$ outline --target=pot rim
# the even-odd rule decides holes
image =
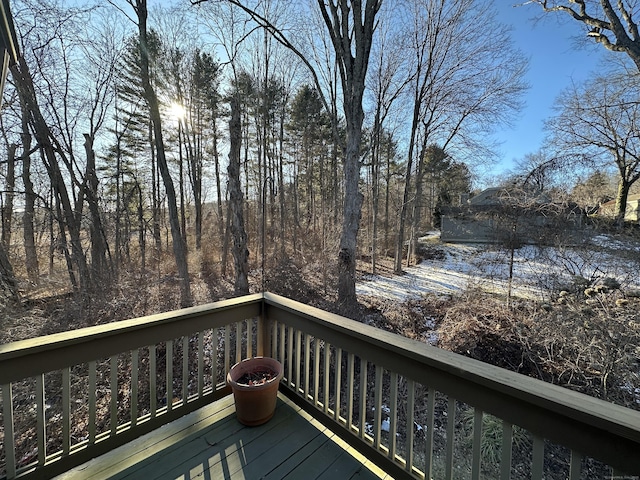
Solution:
[[[234,389],[248,391],[262,390],[279,383],[283,376],[283,368],[281,363],[277,360],[270,357],[259,356],[246,358],[237,363],[232,366],[227,374],[227,383]],[[266,366],[271,369],[276,371],[276,375],[272,378],[261,384],[253,385],[242,384],[233,379],[232,373],[239,373],[233,377],[239,378],[246,373],[251,371],[260,366]]]

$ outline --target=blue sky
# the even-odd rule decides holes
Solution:
[[[495,174],[512,168],[514,160],[522,159],[526,154],[537,152],[542,145],[544,137],[543,124],[546,119],[553,115],[552,107],[555,99],[573,81],[580,83],[601,65],[599,59],[606,55],[615,55],[606,51],[600,46],[578,45],[576,39],[586,33],[586,27],[564,15],[548,14],[537,23],[533,19],[539,17],[542,11],[538,5],[512,6],[514,2],[510,0],[498,0],[499,21],[513,26],[512,37],[516,46],[531,60],[527,77],[530,88],[525,97],[526,104],[512,128],[505,128],[495,136],[502,143],[500,162],[492,170]]]

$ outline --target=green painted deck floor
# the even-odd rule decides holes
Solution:
[[[228,396],[125,445],[59,476],[57,480],[120,479],[201,479],[205,480],[234,479],[256,480],[261,479],[368,479],[391,478],[302,409],[280,394],[275,416],[267,424],[256,427],[245,427],[236,420],[232,396]]]

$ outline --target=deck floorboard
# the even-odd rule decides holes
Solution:
[[[262,479],[269,480],[326,478],[332,480],[353,478],[372,479],[388,478],[383,472],[302,409],[283,396],[279,396],[276,413],[267,424],[256,427],[245,427],[236,420],[232,397],[228,396],[140,438],[59,476],[56,480],[76,480],[191,479],[213,480],[222,479]]]

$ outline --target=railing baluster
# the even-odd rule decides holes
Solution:
[[[446,442],[445,479],[452,480],[453,476],[453,464],[455,436],[455,406],[456,400],[452,397],[448,397],[447,419]]]
[[[204,332],[200,331],[198,334],[198,350],[197,354],[198,364],[198,388],[197,397],[199,398],[203,396],[204,386]]]
[[[137,424],[138,412],[138,397],[139,367],[139,349],[134,349],[131,353],[131,399],[130,398],[131,406],[131,425],[134,426]]]
[[[324,342],[324,366],[323,373],[324,377],[323,400],[323,407],[324,413],[328,415],[329,410],[330,392],[329,394],[330,386],[330,366],[331,350],[331,346],[328,342]]]
[[[287,329],[287,383],[291,388],[294,384],[293,367],[294,333],[293,328],[289,326]]]
[[[481,456],[482,429],[483,421],[483,414],[482,410],[475,408],[474,411],[473,436],[472,455],[472,480],[480,480]]]
[[[115,436],[117,432],[118,420],[118,408],[117,404],[118,398],[118,356],[115,355],[110,358],[110,420],[110,435]]]
[[[218,348],[219,340],[218,342],[219,334],[219,328],[214,328],[212,334],[212,338],[211,361],[211,365],[212,389],[214,393],[217,389],[218,381]]]
[[[295,388],[296,393],[300,394],[302,390],[300,385],[301,353],[301,344],[302,334],[300,330],[296,330],[296,346],[295,351],[296,349],[295,358]]]
[[[572,450],[571,452],[570,465],[569,480],[579,480],[581,475],[582,455],[576,451]]]
[[[503,421],[502,445],[501,460],[501,480],[509,480],[511,476],[512,450],[513,428],[511,423]]]
[[[540,437],[534,434],[533,439],[532,466],[531,471],[531,476],[532,480],[542,480],[543,476],[544,454],[544,440]]]
[[[311,336],[307,334],[304,334],[305,341],[304,344],[304,399],[308,400],[309,391],[310,359],[310,348]]]
[[[320,386],[319,382],[320,368],[320,341],[317,337],[314,340],[314,377],[313,398],[314,406],[318,407],[319,401],[319,390]]]
[[[70,433],[71,419],[70,406],[71,402],[70,397],[70,367],[62,368],[62,433],[63,455],[68,455],[70,451]]]
[[[390,418],[389,441],[389,456],[393,462],[395,461],[397,440],[397,423],[398,415],[397,417],[398,397],[398,373],[394,372],[391,372],[390,377],[390,406],[389,404],[390,412],[389,414]]]
[[[280,332],[279,337],[279,356],[280,362],[284,369],[285,363],[285,324],[281,322],[278,326]],[[287,380],[290,380],[290,375],[287,371]],[[273,323],[277,325],[276,321]]]
[[[413,466],[413,455],[414,433],[414,423],[415,401],[415,383],[413,380],[407,379],[407,409],[406,432],[406,463],[405,468],[408,472],[412,472]]]
[[[382,367],[375,365],[375,374],[374,397],[374,447],[376,450],[380,450],[381,438],[382,407],[382,381],[383,371]]]
[[[435,390],[432,388],[428,388],[427,408],[426,412],[427,420],[425,435],[425,467],[424,472],[426,480],[432,478],[433,448],[434,432],[435,395]]]
[[[96,397],[97,381],[97,361],[90,361],[88,365],[88,386],[89,390],[88,394],[89,408],[89,445],[94,444],[96,439],[96,417],[97,401]]]
[[[156,349],[156,345],[150,345],[149,348],[149,382],[150,410],[150,414],[151,418],[156,417],[157,411],[157,372]]]
[[[40,374],[35,379],[36,385],[36,410],[37,420],[36,424],[37,432],[38,460],[38,465],[44,465],[46,457],[46,430],[45,407],[45,397],[44,378],[44,374]]]
[[[271,348],[272,348],[271,356],[276,359],[280,358],[280,362],[284,367],[283,352],[283,348],[284,344],[282,335],[284,334],[283,324],[274,320],[272,322],[272,332],[271,336],[272,344]]]
[[[253,319],[248,319],[244,322],[247,334],[246,332],[245,358],[250,358],[254,356],[253,351]],[[257,355],[257,349],[256,352]]]
[[[273,352],[275,352],[273,344],[266,347],[271,350],[271,355],[269,352],[265,352],[265,338],[269,333],[268,331],[266,318],[262,316],[256,320],[257,341],[256,339],[256,356],[267,356],[275,358]],[[248,325],[248,332],[252,331],[251,325],[254,325],[252,320]],[[247,345],[252,344],[248,339]],[[273,342],[273,335],[271,335],[272,341]],[[249,332],[248,335],[249,338]]]
[[[334,394],[335,400],[335,406],[334,417],[337,422],[340,422],[341,408],[341,391],[342,369],[342,349],[338,347],[336,353],[334,379],[335,377],[335,390]]]
[[[353,410],[354,376],[354,365],[355,359],[354,354],[350,353],[348,354],[347,369],[347,428],[351,433],[353,430],[352,428],[353,424]]]
[[[360,438],[365,439],[366,419],[366,413],[367,378],[367,362],[363,357],[360,360],[359,390],[359,398],[360,402],[359,407],[360,412],[359,421],[359,434]]]
[[[223,384],[226,380],[227,373],[230,369],[231,348],[230,341],[230,325],[227,325],[223,328],[225,329],[224,344],[224,361]]]
[[[15,447],[13,409],[12,386],[11,384],[4,384],[1,386],[2,396],[3,418],[4,428],[4,436],[5,466],[6,478],[14,478],[16,474]]]
[[[235,363],[241,362],[242,358],[242,343],[243,329],[242,327],[243,323],[243,321],[236,322],[236,354]]]
[[[182,405],[185,406],[188,400],[188,387],[190,374],[189,363],[189,338],[186,334],[182,340]]]
[[[166,345],[166,356],[165,354],[166,362],[166,406],[167,412],[171,411],[173,406],[173,340],[167,340]]]

